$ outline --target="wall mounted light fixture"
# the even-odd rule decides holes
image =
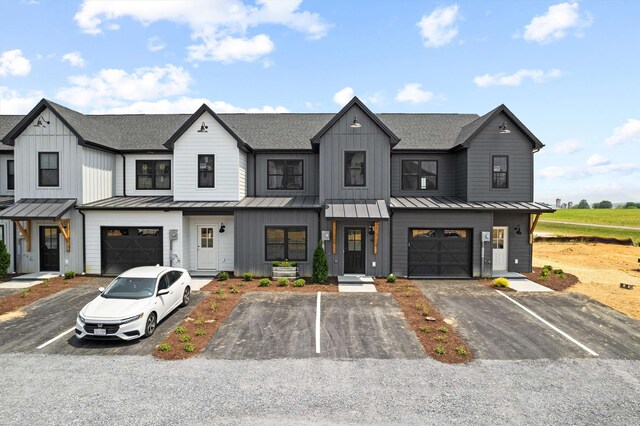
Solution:
[[[225,223],[221,223],[220,227],[219,228],[219,233],[223,233],[225,232],[225,228],[226,228],[224,224]]]
[[[506,122],[504,122],[499,126],[500,134],[508,134],[512,132],[509,130]]]
[[[374,233],[374,225],[370,225],[368,229],[368,233],[371,235],[375,234]]]
[[[357,120],[357,116],[354,116],[354,119],[351,125],[349,126],[352,128],[360,128],[361,126],[361,125]]]
[[[45,120],[41,115],[37,120],[36,124],[34,124],[34,127],[46,127],[43,123],[50,124],[50,121]]]
[[[520,224],[519,224],[517,225],[516,225],[514,229],[517,235],[521,235],[522,233]]]
[[[205,123],[204,120],[201,124],[201,128],[196,132],[205,133],[203,132],[208,132],[208,127]]]

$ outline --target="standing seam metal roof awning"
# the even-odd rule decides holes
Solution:
[[[359,201],[343,200],[331,200],[325,206],[325,217],[328,219],[368,219],[389,220],[389,215],[386,204],[384,200],[363,200]]]
[[[15,220],[54,220],[59,219],[69,210],[74,207],[76,203],[76,199],[22,199],[11,206],[0,212],[0,219]]]
[[[554,209],[543,204],[534,202],[516,202],[496,201],[490,202],[466,201],[453,197],[396,197],[390,199],[390,208],[396,210],[407,210],[411,209],[426,210],[430,209],[434,210],[438,209],[443,210],[464,210],[487,211],[519,211],[525,213],[534,212],[539,213],[554,212]]]
[[[132,209],[139,210],[151,209],[164,210],[190,210],[225,209],[231,210],[250,209],[317,209],[321,208],[318,197],[308,196],[282,197],[246,197],[239,201],[174,201],[173,196],[126,196],[128,197],[118,196],[89,203],[78,207],[82,210],[128,210]]]

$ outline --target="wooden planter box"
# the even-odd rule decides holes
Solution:
[[[273,266],[272,269],[272,278],[274,279],[283,278],[294,279],[298,278],[299,271],[298,267],[277,267]]]

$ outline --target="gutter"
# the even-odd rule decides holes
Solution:
[[[126,190],[126,159],[125,155],[122,152],[118,153],[122,156],[123,162],[123,196],[126,197],[127,197]]]

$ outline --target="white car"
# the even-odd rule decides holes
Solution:
[[[144,336],[149,337],[154,333],[157,324],[179,306],[189,305],[191,278],[186,269],[156,266],[132,268],[115,278],[106,288],[99,288],[101,294],[82,308],[77,317],[76,334],[77,338],[115,339],[132,340]]]

